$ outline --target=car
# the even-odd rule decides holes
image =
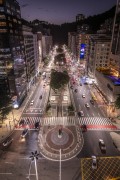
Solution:
[[[104,141],[101,139],[99,139],[99,146],[102,152],[106,152],[106,147]]]
[[[87,102],[85,105],[85,107],[90,108],[90,106]]]
[[[77,93],[79,91],[76,89],[73,91]]]
[[[78,114],[79,117],[83,117],[84,115],[83,111],[79,111]]]
[[[73,89],[73,86],[70,86],[71,89]]]
[[[94,105],[94,99],[93,101],[91,98],[90,103]]]
[[[87,131],[87,127],[86,124],[83,124],[81,127],[83,132]]]
[[[85,94],[82,94],[82,97],[85,98]]]
[[[24,119],[21,119],[19,123],[20,128],[22,126],[23,126],[25,122]]]
[[[12,143],[13,139],[11,138],[9,138],[3,142],[3,146],[6,147],[7,147]]]
[[[35,122],[35,129],[39,129],[39,122]]]
[[[30,103],[31,107],[34,103],[34,100],[33,99]]]
[[[96,156],[92,156],[92,169],[97,169],[97,157]]]
[[[25,138],[28,132],[28,129],[24,129],[21,135],[22,138]]]
[[[42,99],[42,95],[40,95],[39,99]]]

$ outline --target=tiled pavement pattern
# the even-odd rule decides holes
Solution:
[[[98,157],[97,160],[98,164],[98,168],[95,170],[96,169],[92,169],[92,160],[91,158],[87,158],[81,159],[81,166],[82,176],[82,180],[114,180],[112,179],[116,180],[120,180],[120,157]]]
[[[117,129],[111,122],[108,118],[98,117],[83,117],[79,118],[73,117],[49,117],[45,118],[44,116],[44,118],[40,117],[23,117],[20,119],[24,119],[25,121],[24,126],[29,124],[30,129],[31,128],[35,128],[34,127],[35,122],[39,121],[41,126],[46,125],[46,126],[49,125],[61,125],[68,126],[75,125],[76,123],[80,125],[85,124],[86,124],[88,129],[106,129],[113,130]],[[29,119],[29,123],[27,123],[27,119]],[[16,126],[16,128],[19,128],[19,126]]]

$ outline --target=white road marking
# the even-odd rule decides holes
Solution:
[[[81,106],[79,104],[79,109],[81,109]]]
[[[100,116],[100,114],[98,113],[99,118]]]
[[[30,110],[33,109],[42,109],[40,108],[30,108]]]
[[[25,157],[27,158],[22,157],[24,158],[18,158],[21,159],[29,159],[30,161],[30,158]],[[39,157],[41,158],[37,158],[40,159],[47,159],[43,157]]]
[[[4,162],[7,164],[14,164],[16,163],[10,162]]]
[[[93,114],[92,112],[93,116],[95,116],[94,113]]]
[[[25,114],[42,114],[44,112],[38,113],[39,112],[36,113],[31,112],[27,113],[22,113]],[[24,118],[24,117],[23,116],[23,118]]]
[[[13,173],[0,173],[2,175],[11,175]]]

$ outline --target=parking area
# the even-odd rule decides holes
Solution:
[[[82,158],[81,161],[82,180],[113,180],[113,178],[117,180],[120,180],[120,157],[98,157],[97,160],[97,169],[92,169],[92,158]]]

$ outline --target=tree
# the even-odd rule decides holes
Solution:
[[[5,115],[8,115],[12,108],[11,103],[11,98],[7,95],[5,94],[4,93],[0,99],[0,119],[3,123],[3,119],[7,116]]]
[[[68,85],[69,80],[69,76],[67,72],[68,71],[61,72],[57,72],[59,71],[52,70],[51,75],[51,79],[50,84],[51,88],[55,90],[56,89],[58,89],[63,88],[67,83]]]
[[[119,95],[115,102],[115,107],[118,109],[120,109],[120,95]]]

